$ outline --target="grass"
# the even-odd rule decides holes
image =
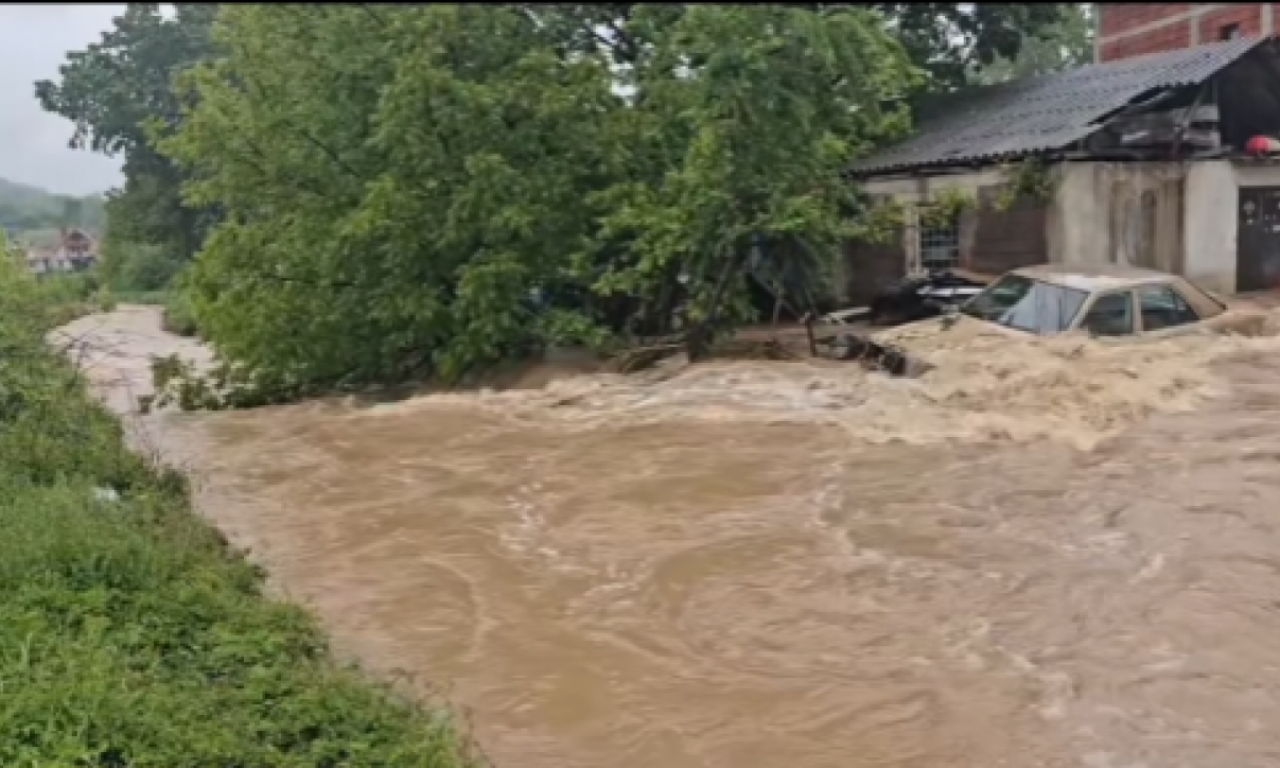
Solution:
[[[43,331],[67,313],[50,297],[58,291],[0,268],[0,508],[0,765],[10,768],[338,768],[459,768],[478,764],[448,712],[416,706],[395,697],[389,689],[335,663],[312,617],[301,609],[264,598],[260,573],[222,543],[220,537],[191,510],[183,478],[152,466],[125,448],[120,423],[90,398],[81,379],[64,358],[43,345]]]

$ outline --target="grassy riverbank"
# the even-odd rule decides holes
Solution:
[[[43,333],[67,314],[46,288],[20,275],[6,258],[0,262],[0,352],[0,666],[0,765],[160,768],[241,768],[348,766],[397,768],[470,766],[459,732],[446,715],[405,705],[375,684],[333,663],[311,617],[299,609],[263,598],[259,573],[224,547],[215,533],[191,511],[181,477],[151,468],[125,448],[119,422],[92,401],[76,371],[43,343]]]

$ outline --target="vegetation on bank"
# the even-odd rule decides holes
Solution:
[[[1080,5],[932,4],[674,6],[661,4],[437,6],[349,5],[304,12],[288,7],[177,4],[169,14],[154,4],[131,3],[100,41],[71,56],[57,79],[36,84],[42,106],[74,122],[73,145],[125,155],[126,185],[110,195],[102,280],[117,294],[166,292],[166,327],[212,340],[223,363],[216,377],[254,403],[425,377],[456,380],[497,361],[565,343],[607,348],[679,330],[694,355],[738,323],[768,316],[780,291],[796,313],[825,305],[840,240],[860,234],[889,235],[842,172],[850,160],[902,135],[915,106],[932,93],[1071,66],[1090,50],[1088,12]]]
[[[164,330],[182,336],[191,337],[199,335],[199,330],[189,298],[184,291],[174,290],[167,295],[162,303],[163,307],[162,326]]]
[[[31,280],[31,284],[27,287],[47,318],[45,325],[56,326],[88,313],[112,310],[114,303],[112,296],[102,288],[95,274],[91,272],[51,274],[39,280]],[[3,234],[0,234],[0,254],[4,254],[7,247]],[[18,262],[10,261],[2,268],[13,269]]]
[[[0,535],[0,765],[102,768],[315,767],[448,768],[477,765],[448,714],[412,707],[379,686],[334,663],[312,619],[298,608],[264,599],[261,574],[228,548],[188,506],[185,484],[177,474],[156,469],[125,448],[120,423],[89,397],[82,376],[44,341],[44,331],[67,319],[64,300],[77,290],[71,282],[35,281],[10,258],[0,260]]]
[[[990,67],[1017,60],[1024,43],[1080,11],[1072,5],[874,3],[865,5],[459,4],[294,6],[178,4],[170,15],[149,4],[132,4],[100,42],[75,55],[58,79],[37,85],[42,105],[76,123],[75,142],[89,149],[124,152],[127,184],[108,204],[113,241],[158,247],[180,267],[196,321],[227,363],[226,376],[250,387],[299,392],[336,384],[356,386],[427,375],[451,380],[482,366],[550,344],[604,345],[683,327],[692,352],[761,310],[763,284],[782,289],[801,310],[822,301],[840,241],[864,228],[865,202],[841,175],[849,161],[903,134],[916,96],[998,76]],[[1035,67],[1049,66],[1062,47],[1042,46]],[[162,274],[167,266],[151,262],[142,273]],[[142,254],[131,246],[118,261]]]

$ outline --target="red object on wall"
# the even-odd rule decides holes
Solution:
[[[1280,4],[1247,4],[1135,3],[1131,4],[1097,4],[1095,8],[1097,15],[1097,61],[1104,62],[1220,41],[1239,36],[1258,37],[1274,34],[1280,21]]]
[[[1256,136],[1249,139],[1246,145],[1246,152],[1257,155],[1280,153],[1280,140],[1264,136]]]

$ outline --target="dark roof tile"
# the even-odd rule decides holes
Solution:
[[[920,111],[917,130],[903,143],[855,163],[851,170],[857,175],[962,162],[1003,159],[1064,148],[1098,130],[1097,121],[1153,90],[1202,83],[1264,42],[1256,38],[1239,38],[1228,41],[1086,66],[1061,73],[960,91],[936,100],[930,109]]]

